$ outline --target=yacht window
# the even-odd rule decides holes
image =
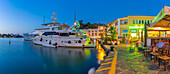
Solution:
[[[69,36],[69,33],[60,33],[60,36]]]
[[[41,35],[59,35],[59,33],[55,32],[46,32]]]
[[[69,33],[69,35],[76,35],[78,33]]]
[[[52,35],[59,35],[59,33],[57,32],[52,32]]]
[[[41,35],[52,35],[52,32],[46,32]]]

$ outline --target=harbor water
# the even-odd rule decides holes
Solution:
[[[93,67],[97,68],[98,64],[97,65],[98,57],[99,54],[97,49],[92,48],[83,48],[85,49],[79,48],[66,48],[62,47],[56,48],[51,48],[45,47],[38,45],[33,44],[31,41],[24,41],[24,39],[22,38],[0,38],[0,74],[42,74],[87,74],[89,69]],[[11,44],[9,44],[9,41],[11,41]]]

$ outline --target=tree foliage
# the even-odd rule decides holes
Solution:
[[[102,23],[101,25],[101,23],[97,23],[91,24],[90,22],[84,23],[83,24],[83,20],[79,20],[80,25],[80,29],[95,29],[99,27],[97,26],[106,26],[106,25]]]
[[[116,28],[117,27],[112,27],[112,25],[108,31],[109,32],[112,39],[116,39],[116,33],[117,35]]]

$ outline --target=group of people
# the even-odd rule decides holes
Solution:
[[[169,45],[165,45],[163,41],[161,39],[158,41],[159,40],[154,40],[156,41],[152,42],[152,45],[150,49],[153,53],[160,52],[162,54],[167,54],[166,51],[169,50],[170,50],[170,46]]]

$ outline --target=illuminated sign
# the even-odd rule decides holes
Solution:
[[[136,30],[131,30],[131,33],[136,33],[138,31]]]

